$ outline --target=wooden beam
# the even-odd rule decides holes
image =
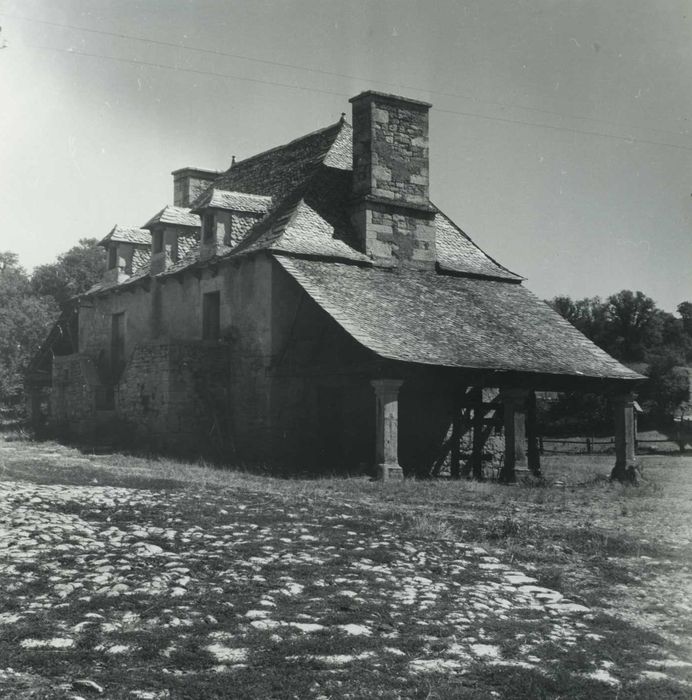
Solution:
[[[439,476],[443,465],[450,451],[452,443],[452,439],[451,438],[443,442],[441,454],[435,462],[431,470],[431,476],[435,477]]]
[[[461,475],[460,470],[460,450],[461,426],[462,414],[457,410],[455,410],[452,420],[451,447],[450,475],[452,479],[459,479]]]

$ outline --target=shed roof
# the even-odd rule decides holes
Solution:
[[[625,367],[590,341],[547,305],[522,286],[501,281],[437,274],[430,272],[396,270],[275,256],[281,266],[295,279],[311,298],[360,343],[384,358],[405,362],[471,369],[485,369],[612,379],[636,380],[642,377]]]

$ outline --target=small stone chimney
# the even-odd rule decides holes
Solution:
[[[174,206],[183,207],[189,207],[192,202],[217,179],[220,173],[215,171],[187,167],[172,172],[174,180]]]
[[[435,212],[429,201],[429,174],[428,119],[429,103],[377,92],[367,91],[351,99],[353,120],[353,196],[352,221],[358,234],[361,250],[381,264],[424,269],[433,269],[436,261],[434,217]]]

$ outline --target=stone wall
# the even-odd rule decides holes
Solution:
[[[227,345],[198,343],[184,344],[149,344],[136,347],[116,391],[116,409],[118,418],[130,427],[134,442],[152,449],[179,453],[223,457],[229,436],[229,349]]]
[[[96,410],[97,391],[100,384],[96,368],[91,358],[82,354],[73,354],[53,357],[52,378],[52,387],[50,397],[50,424],[53,429],[66,431],[75,435],[81,435],[89,431],[93,426]]]
[[[136,441],[156,449],[186,452],[195,451],[213,428],[215,440],[227,440],[227,462],[268,460],[271,452],[268,372],[272,361],[271,292],[273,263],[266,257],[258,256],[197,273],[181,275],[161,281],[152,279],[150,287],[134,286],[124,291],[93,296],[85,300],[80,309],[80,349],[95,367],[110,367],[112,316],[124,313],[126,366],[116,391],[119,419],[131,422]],[[202,298],[208,292],[220,292],[220,338],[218,343],[202,343]],[[223,399],[219,392],[226,392],[227,406],[224,426],[215,428],[208,418],[210,407],[202,411],[199,404],[203,397],[215,406]],[[201,397],[191,401],[190,394],[202,390]]]
[[[436,258],[436,233],[434,223],[434,214],[420,211],[413,213],[411,211],[376,202],[363,202],[354,208],[353,221],[356,230],[361,232],[363,250],[378,260],[390,261],[394,264],[402,266],[429,268],[434,266]]]
[[[272,363],[270,377],[270,423],[273,442],[273,461],[296,468],[322,473],[336,470],[353,472],[362,470],[374,464],[375,426],[374,390],[370,384],[374,355],[347,335],[279,266],[274,265],[272,289]]]

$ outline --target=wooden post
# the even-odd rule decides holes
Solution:
[[[485,411],[483,405],[483,391],[481,387],[474,390],[473,424],[473,437],[471,462],[473,479],[479,481],[484,480],[483,463],[483,450],[485,445],[484,424]]]
[[[525,448],[526,426],[526,405],[529,391],[522,389],[510,389],[502,391],[502,399],[504,406],[505,448],[504,462],[498,480],[503,483],[514,483],[516,479],[515,468],[527,468],[527,458]]]
[[[615,418],[615,444],[616,462],[611,474],[611,480],[615,480],[632,483],[636,482],[635,431],[634,406],[634,396],[630,391],[614,397],[613,403]]]
[[[538,444],[538,439],[536,422],[537,418],[536,413],[537,411],[535,391],[531,390],[528,395],[527,410],[527,432],[528,448],[527,457],[528,467],[534,476],[541,477],[540,452]]]
[[[400,380],[384,379],[370,381],[375,391],[376,405],[376,454],[378,479],[386,481],[392,478],[399,479],[403,478],[403,471],[398,463],[398,402],[399,390],[403,382]]]

